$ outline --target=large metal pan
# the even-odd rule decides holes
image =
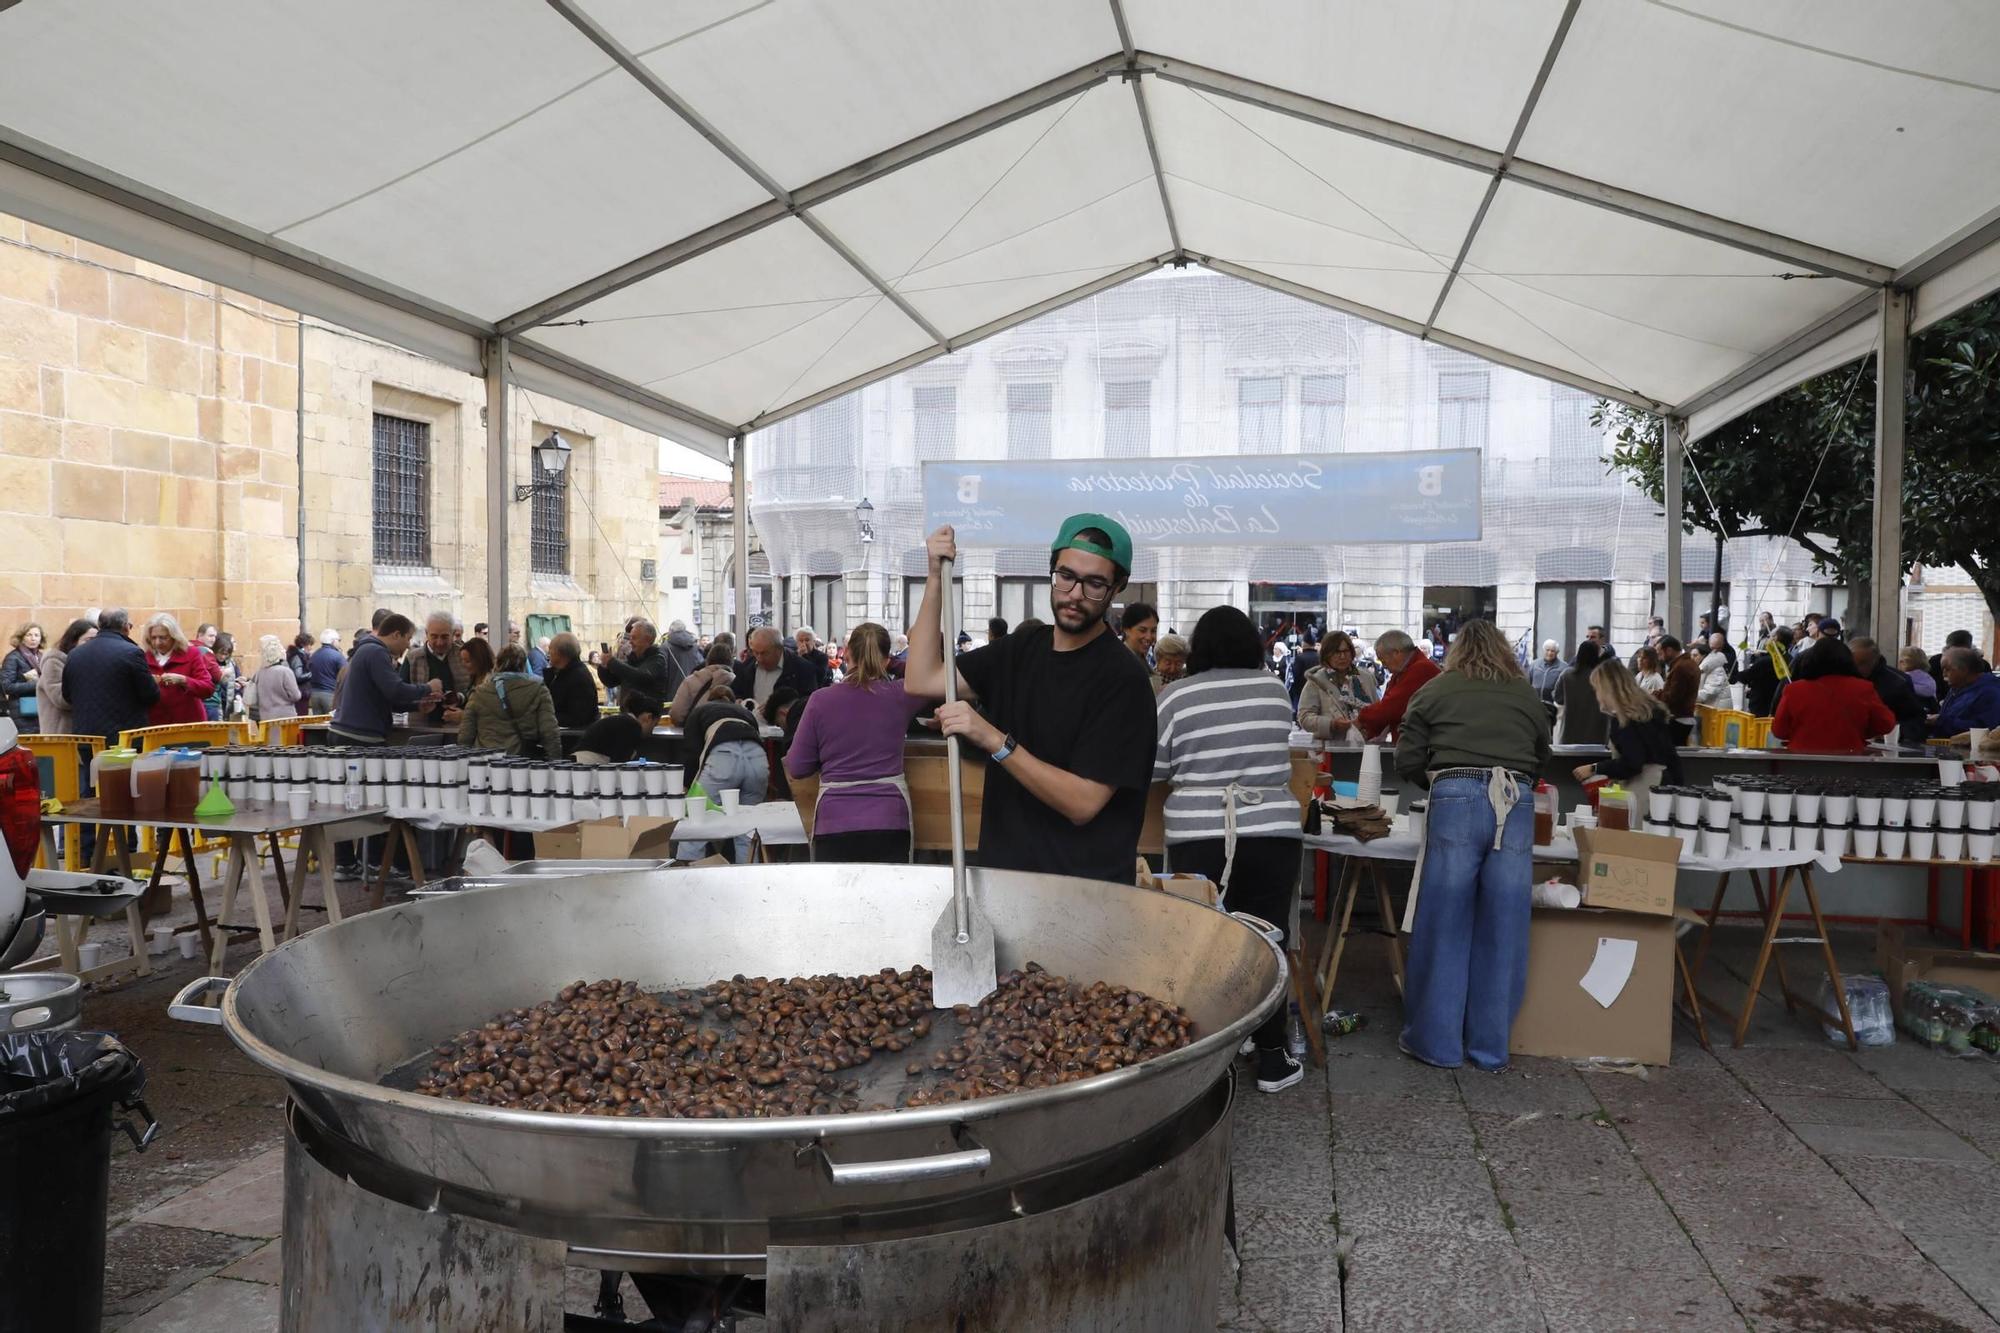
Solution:
[[[1109,980],[1179,1004],[1197,1021],[1197,1041],[1143,1064],[1053,1088],[913,1110],[762,1120],[597,1118],[498,1109],[397,1091],[379,1081],[440,1041],[505,1009],[535,1004],[572,980],[616,976],[654,987],[701,985],[728,975],[852,974],[928,961],[931,926],[951,896],[944,867],[825,865],[662,871],[548,880],[396,906],[318,929],[255,961],[226,988],[219,1019],[246,1054],[284,1078],[300,1108],[324,1130],[382,1166],[384,1179],[432,1181],[450,1209],[630,1260],[629,1267],[744,1268],[789,1234],[868,1233],[870,1216],[907,1228],[929,1207],[1086,1165],[1170,1118],[1222,1077],[1238,1044],[1284,997],[1283,959],[1262,936],[1226,915],[1165,894],[1057,876],[975,871],[972,888],[995,925],[1002,971],[1034,962],[1079,980]]]

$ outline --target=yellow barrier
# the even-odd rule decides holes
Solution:
[[[203,748],[245,744],[252,739],[249,733],[252,725],[243,719],[233,721],[170,724],[131,729],[120,733],[119,742],[121,746],[138,750],[143,753],[165,748],[189,746]]]
[[[303,732],[306,727],[324,726],[330,723],[332,714],[301,717],[275,718],[262,723],[262,738],[259,743],[265,746],[298,746],[303,744]]]
[[[48,762],[53,770],[52,786],[41,794],[45,797],[53,796],[67,806],[81,799],[84,780],[90,760],[105,747],[102,738],[94,736],[58,734],[21,735],[20,741],[37,760]],[[61,868],[82,871],[81,843],[75,826],[66,826]],[[47,870],[45,844],[37,850],[35,864]]]

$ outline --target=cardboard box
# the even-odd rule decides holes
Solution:
[[[1192,874],[1155,875],[1142,856],[1137,860],[1135,883],[1141,889],[1164,892],[1210,907],[1216,907],[1219,897],[1216,884],[1204,876]]]
[[[1674,911],[1677,868],[1681,846],[1679,839],[1620,830],[1578,828],[1576,834],[1578,858],[1576,883],[1587,906],[1671,917]]]
[[[667,817],[636,816],[631,818],[615,817],[578,822],[534,834],[536,856],[541,859],[566,859],[575,860],[664,859],[672,856],[672,831],[678,821]]]
[[[1675,917],[1666,915],[1587,908],[1570,910],[1536,908],[1532,914],[1527,990],[1511,1031],[1510,1050],[1515,1054],[1570,1059],[1601,1057],[1664,1065],[1670,1061],[1673,1024]],[[1604,942],[1630,942],[1633,948],[1631,967],[1608,1007],[1583,987]]]
[[[1904,990],[1908,983],[1917,979],[1970,987],[2000,998],[2000,954],[1955,949],[1921,943],[1918,931],[1885,920],[1878,925],[1876,964],[1889,986],[1893,1010],[1900,1021]]]

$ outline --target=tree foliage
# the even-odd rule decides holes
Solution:
[[[1689,447],[1683,497],[1688,527],[1721,525],[1729,536],[1790,536],[1812,555],[1817,568],[1855,589],[1850,617],[1864,619],[1872,549],[1875,358],[1871,356],[1816,377],[1749,411]],[[1975,304],[1912,338],[1906,400],[1903,554],[1906,562],[1964,569],[2000,621],[2000,295]],[[1601,402],[1595,418],[1614,427],[1613,466],[1657,502],[1664,502],[1664,452],[1661,419],[1622,405]]]

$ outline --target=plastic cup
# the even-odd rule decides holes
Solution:
[[[1702,830],[1700,839],[1702,856],[1708,859],[1720,861],[1728,855],[1729,833],[1728,828],[1718,828],[1710,827]]]
[[[165,955],[172,945],[174,930],[172,926],[155,926],[149,933],[147,939],[147,952],[151,955]]]
[[[1858,857],[1871,859],[1880,855],[1881,845],[1881,830],[1876,825],[1860,825],[1853,829],[1854,845],[1854,854]]]
[[[1885,826],[1907,827],[1909,820],[1911,801],[1907,796],[1893,796],[1882,798],[1882,818]]]
[[[1844,825],[1833,825],[1822,828],[1822,846],[1825,851],[1837,857],[1844,857],[1848,852],[1852,830]]]
[[[666,798],[666,816],[676,820],[685,818],[687,814],[687,803],[684,797],[675,796]]]
[[[1797,794],[1794,807],[1795,818],[1805,821],[1816,821],[1820,818],[1823,794],[1816,792]]]
[[[1673,816],[1674,797],[1671,793],[1650,790],[1647,795],[1648,803],[1648,818],[1654,823],[1670,823]]]
[[[641,770],[644,792],[649,797],[664,797],[667,792],[667,785],[668,770],[659,765],[647,764]]]
[[[2000,814],[2000,807],[1990,800],[1973,800],[1967,802],[1967,822],[1970,829],[1976,832],[1989,832],[1994,830],[1996,822],[1996,814]]]
[[[1768,793],[1760,789],[1752,788],[1745,788],[1740,791],[1739,802],[1742,814],[1747,818],[1762,818],[1765,813]]]
[[[385,782],[402,782],[406,776],[406,758],[398,754],[384,755],[382,762],[383,778]]]
[[[365,782],[379,783],[383,781],[385,776],[385,762],[384,758],[374,755],[365,756],[363,761],[364,777]]]
[[[1936,856],[1936,832],[1930,828],[1913,828],[1909,829],[1908,840],[1909,856],[1915,860],[1930,860]]]
[[[741,794],[738,789],[725,789],[718,794],[722,809],[726,812],[734,812],[739,810]]]
[[[549,766],[537,764],[527,768],[528,790],[534,795],[544,795],[549,792],[552,774]]]
[[[685,773],[679,767],[667,768],[665,790],[667,795],[676,797],[685,795]]]
[[[273,756],[267,751],[257,751],[250,756],[250,777],[255,778],[267,779],[273,776],[274,762]]]
[[[1769,792],[1768,809],[1770,818],[1774,820],[1790,820],[1793,816],[1795,797],[1792,792]]]
[[[1379,794],[1377,804],[1386,816],[1393,817],[1396,813],[1399,801],[1399,793],[1386,791]]]
[[[1934,829],[1937,825],[1938,800],[1934,797],[1925,796],[1911,799],[1909,805],[1909,824],[1912,829]]]
[[[1821,830],[1819,825],[1810,823],[1797,823],[1794,827],[1793,850],[1806,853],[1818,853],[1821,843]]]
[[[1955,861],[1964,859],[1965,847],[1965,834],[1961,831],[1952,830],[1937,832],[1937,855],[1942,860]]]
[[[1753,852],[1762,850],[1765,843],[1766,827],[1761,821],[1747,820],[1739,825],[1738,834],[1740,842],[1744,850]]]
[[[303,820],[309,817],[311,801],[311,794],[308,789],[294,786],[290,792],[288,798],[288,810],[291,818]]]
[[[1886,826],[1881,830],[1880,853],[1882,857],[1892,860],[1900,860],[1906,857],[1908,850],[1908,830],[1901,826]]]
[[[1703,818],[1705,823],[1711,827],[1726,826],[1731,817],[1733,807],[1730,798],[1724,797],[1706,797],[1703,802]]]
[[[572,797],[565,793],[557,793],[548,797],[548,818],[558,823],[568,823],[574,820],[574,803]]]
[[[1947,795],[1938,802],[1938,827],[1944,830],[1962,830],[1965,826],[1968,801],[1961,795]]]
[[[88,942],[80,945],[78,950],[80,966],[83,971],[90,971],[100,966],[103,961],[104,944],[94,942]]]
[[[621,765],[616,769],[619,795],[624,796],[640,795],[642,790],[642,775],[637,767],[629,765]]]
[[[1853,817],[1854,799],[1850,794],[1829,794],[1825,797],[1822,816],[1828,825],[1847,825]]]
[[[1701,818],[1703,799],[1700,793],[1677,793],[1674,798],[1674,819],[1677,824],[1693,824]]]
[[[200,949],[200,941],[198,935],[191,933],[184,933],[176,936],[176,943],[181,957],[186,960],[193,960],[198,956]]]
[[[427,755],[421,758],[422,777],[423,781],[434,784],[441,781],[443,776],[442,771],[443,760],[441,755],[436,757]]]
[[[610,797],[616,795],[618,779],[618,769],[609,765],[599,765],[593,769],[592,775],[596,794],[600,797]]]
[[[294,753],[285,755],[286,768],[291,780],[295,782],[307,781],[311,778],[309,756],[302,753]]]
[[[1883,798],[1877,796],[1856,796],[1856,817],[1862,824],[1879,825],[1882,815]]]
[[[1996,837],[1990,832],[1975,832],[1967,835],[1969,859],[1978,862],[1990,862],[1993,858]]]
[[[1772,851],[1787,852],[1792,849],[1794,829],[1790,822],[1773,822],[1768,826],[1767,839]]]

